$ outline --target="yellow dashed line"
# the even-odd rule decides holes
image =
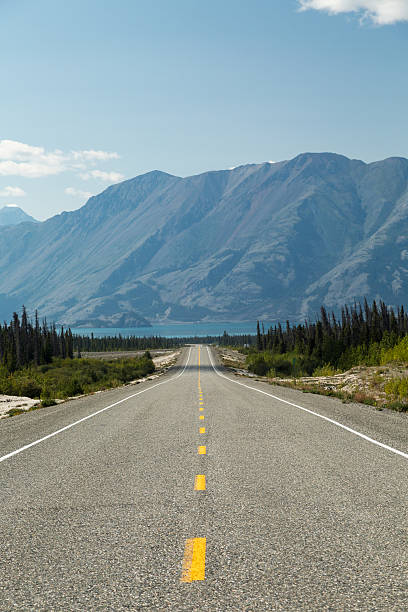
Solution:
[[[205,432],[205,427],[200,427],[200,434],[204,434]]]
[[[186,540],[182,571],[181,582],[185,582],[189,583],[193,581],[204,580],[205,578],[205,564],[206,542],[206,538],[194,538]]]
[[[198,454],[202,455],[206,455],[206,446],[199,446],[198,449]]]
[[[199,415],[199,419],[202,420],[204,420],[204,415]]]
[[[203,411],[204,409],[205,408],[201,407],[200,406],[199,411]]]
[[[196,475],[195,479],[195,483],[194,490],[206,490],[206,479],[205,475]]]

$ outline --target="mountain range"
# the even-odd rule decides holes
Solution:
[[[26,213],[18,206],[13,204],[9,204],[4,206],[5,207],[0,208],[0,226],[11,225],[16,225],[22,222],[37,222],[34,218]]]
[[[9,317],[12,309],[25,305],[59,322],[73,326],[133,326],[162,321],[301,319],[316,314],[321,304],[334,309],[346,302],[367,298],[381,298],[390,305],[408,303],[408,159],[394,157],[369,164],[332,153],[304,153],[288,161],[245,165],[229,170],[213,171],[185,178],[154,171],[109,187],[76,211],[59,214],[42,223],[28,223],[0,228],[0,318]]]

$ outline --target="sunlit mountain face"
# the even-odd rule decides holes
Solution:
[[[40,224],[24,224],[0,229],[0,300],[13,300],[65,324],[133,326],[151,321],[235,320],[313,317],[322,303],[333,309],[349,301],[380,297],[389,304],[408,303],[408,160],[396,157],[369,164],[331,153],[313,154],[306,153],[288,161],[249,165],[182,178],[155,171],[110,187],[76,211],[58,215]]]

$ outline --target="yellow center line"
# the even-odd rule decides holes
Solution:
[[[199,415],[199,419],[202,420],[204,420],[204,415]]]
[[[200,434],[204,434],[205,432],[205,427],[200,427]]]
[[[206,479],[205,475],[196,475],[195,479],[195,483],[194,490],[206,490]]]
[[[205,564],[206,542],[206,538],[192,538],[186,540],[182,571],[181,582],[191,583],[192,581],[205,580]]]
[[[203,411],[204,409],[205,408],[201,407],[200,406],[199,411]]]
[[[206,446],[199,446],[198,449],[198,454],[202,455],[206,455]]]

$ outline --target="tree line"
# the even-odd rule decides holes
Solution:
[[[35,315],[34,322],[28,319],[25,307],[22,308],[21,320],[17,313],[13,313],[13,317],[10,323],[0,324],[0,363],[7,371],[12,372],[31,364],[40,365],[50,363],[54,357],[73,358],[73,337],[70,329],[66,330],[62,328],[58,331],[55,324],[48,325],[45,318],[40,325],[37,311]]]
[[[291,354],[294,360],[299,355],[298,364],[304,372],[310,374],[314,369],[329,363],[337,369],[346,369],[359,364],[375,365],[378,361],[380,351],[390,349],[408,334],[408,316],[403,306],[398,306],[396,310],[385,304],[381,299],[378,303],[374,300],[370,306],[365,298],[363,304],[359,302],[352,305],[345,305],[341,308],[340,315],[336,316],[334,312],[328,312],[324,305],[320,309],[320,315],[315,322],[306,321],[302,324],[291,325],[288,320],[284,327],[279,323],[265,331],[264,326],[257,322],[256,347],[258,353],[265,352],[275,355]],[[282,366],[288,370],[292,369],[287,364]]]
[[[308,373],[325,364],[330,364],[339,369],[346,369],[359,363],[376,362],[379,350],[393,348],[408,332],[408,316],[402,305],[394,309],[388,306],[381,300],[370,305],[365,298],[363,303],[343,306],[338,316],[321,306],[320,315],[314,322],[306,321],[300,324],[292,324],[287,320],[285,327],[278,323],[266,330],[258,321],[256,335],[230,335],[226,332],[219,336],[166,338],[158,336],[145,337],[129,336],[108,336],[102,337],[73,335],[71,329],[57,328],[54,323],[48,324],[45,319],[40,323],[37,311],[33,322],[29,320],[24,306],[20,317],[15,312],[10,323],[0,324],[0,364],[7,372],[13,372],[30,364],[39,365],[50,363],[55,358],[72,358],[82,352],[119,351],[177,348],[181,345],[203,343],[224,346],[241,347],[249,352],[262,353],[276,356],[298,356],[297,367]],[[275,358],[276,365],[289,371],[294,368],[281,360],[281,367]]]
[[[144,350],[157,349],[167,349],[176,348],[186,344],[217,344],[225,346],[234,346],[238,347],[254,345],[256,341],[256,335],[229,335],[225,331],[223,335],[180,337],[172,337],[168,338],[159,336],[143,337],[118,335],[118,336],[95,337],[92,332],[90,336],[73,335],[74,351],[87,352]]]
[[[26,309],[23,305],[21,317],[14,311],[11,323],[0,324],[0,364],[6,372],[11,373],[30,365],[44,365],[52,362],[53,358],[71,359],[75,356],[80,356],[82,352],[125,351],[135,350],[166,349],[176,348],[186,344],[201,343],[214,343],[223,345],[240,346],[250,342],[252,345],[255,341],[255,336],[229,336],[225,331],[223,336],[208,336],[204,338],[195,336],[187,337],[164,338],[159,336],[143,337],[131,336],[127,337],[123,335],[102,337],[73,335],[70,328],[57,328],[55,323],[48,324],[46,318],[40,323],[39,316],[37,310],[33,321],[28,318]]]

